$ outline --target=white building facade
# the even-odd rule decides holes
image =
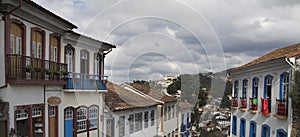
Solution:
[[[292,113],[291,100],[288,96],[291,86],[292,70],[293,66],[287,55],[292,53],[300,49],[300,44],[290,46],[275,50],[243,66],[237,68],[231,71],[230,75],[233,79],[232,106],[233,110],[231,120],[231,136],[233,137],[237,136],[246,137],[285,137],[290,136],[292,124]]]

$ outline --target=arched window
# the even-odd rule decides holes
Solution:
[[[233,116],[232,123],[232,134],[235,135],[236,135],[237,125],[237,117],[235,116]]]
[[[287,98],[287,94],[289,90],[289,73],[285,72],[281,74],[280,77],[280,93],[279,97],[280,95],[280,100],[283,100]]]
[[[101,68],[101,64],[100,66],[101,62],[101,54],[97,53],[95,53],[94,56],[94,75],[100,75]]]
[[[73,72],[74,70],[74,55],[75,51],[74,47],[72,47],[69,43],[65,48],[65,61],[68,66],[68,72]]]
[[[286,131],[282,129],[278,129],[277,132],[277,137],[287,137],[287,132]]]
[[[238,97],[239,83],[237,79],[234,83],[234,97]]]
[[[255,121],[251,121],[250,124],[250,129],[249,136],[252,137],[256,137],[256,129],[257,129],[256,125],[257,125]]]
[[[262,137],[270,137],[270,126],[269,126],[265,124],[263,125],[262,126]]]
[[[43,59],[44,57],[44,31],[40,30],[42,29],[36,28],[32,28],[31,37],[31,56],[35,58]]]
[[[89,64],[89,52],[87,50],[83,49],[80,51],[80,73],[83,73],[88,74]]]
[[[268,99],[268,112],[271,113],[271,109],[272,97],[272,84],[273,76],[269,75],[268,74],[265,78],[265,82],[264,93],[264,98],[267,99]]]
[[[91,106],[89,109],[89,129],[99,128],[98,127],[98,117],[99,115],[98,106]]]
[[[259,78],[255,77],[256,78],[253,78],[252,93],[252,98],[255,99],[253,98],[258,98],[258,90],[259,82]]]
[[[241,118],[240,123],[240,137],[245,137],[246,127],[246,120],[243,118]]]
[[[243,87],[242,94],[242,98],[244,98],[244,100],[247,96],[248,82],[247,78],[246,80],[245,78],[243,81]]]
[[[59,62],[60,60],[59,56],[60,54],[60,38],[58,34],[51,34],[50,36],[50,40],[49,55],[50,61]]]
[[[87,108],[85,107],[80,107],[78,108],[77,109],[77,132],[84,131],[87,129]]]
[[[10,49],[9,53],[11,54],[15,54],[22,55],[23,53],[23,40],[25,39],[23,35],[23,31],[24,31],[22,27],[19,24],[15,23],[11,23],[10,26]]]

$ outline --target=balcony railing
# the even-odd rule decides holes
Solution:
[[[238,106],[238,98],[236,97],[232,97],[232,101],[231,99],[232,103],[232,107],[237,108]]]
[[[66,75],[67,65],[62,63],[54,62],[48,60],[44,60],[36,58],[25,56],[14,54],[8,54],[7,57],[6,63],[7,69],[7,78],[9,83],[22,83],[43,84],[64,84],[66,83],[64,79],[65,75]]]
[[[288,116],[287,109],[287,101],[285,99],[279,100],[281,99],[276,99],[276,105],[277,107],[276,111],[276,115],[279,116],[287,117]]]
[[[258,107],[258,104],[257,106],[258,102],[258,99],[257,98],[253,98],[249,97],[249,110],[252,112],[256,112]]]
[[[245,97],[240,97],[240,105],[241,103],[240,108],[242,109],[246,109],[247,107],[247,98]]]
[[[64,89],[68,89],[64,91],[68,91],[85,90],[107,90],[107,85],[106,87],[107,79],[109,77],[105,76],[93,75],[89,74],[79,73],[69,73],[67,78],[67,85],[65,85]]]

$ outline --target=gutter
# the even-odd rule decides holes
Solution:
[[[24,0],[19,0],[19,6],[18,6],[6,13],[4,13],[4,17],[6,15],[12,14],[11,13],[18,9],[22,7],[22,1]]]

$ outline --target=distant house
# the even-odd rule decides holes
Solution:
[[[192,128],[191,119],[191,114],[194,107],[194,105],[184,102],[179,102],[177,106],[178,110],[177,109],[178,121],[178,129],[180,129],[180,132],[177,134],[180,135],[182,137],[188,137],[192,136],[191,133],[191,126]]]
[[[149,98],[155,101],[157,101],[161,102],[161,104],[157,106],[158,114],[159,118],[158,116],[158,135],[161,136],[171,136],[171,137],[175,136],[178,132],[179,130],[177,124],[178,126],[178,118],[176,114],[177,112],[177,101],[178,101],[175,97],[167,95],[163,93],[155,91],[153,91],[138,84],[133,83],[127,84],[120,85],[126,89],[131,90],[131,91],[140,93]]]
[[[265,137],[275,136],[278,137],[285,137],[290,136],[292,124],[292,110],[291,99],[288,95],[291,88],[291,82],[293,69],[296,65],[296,60],[293,54],[300,51],[300,44],[297,44],[289,46],[283,48],[277,49],[250,62],[242,66],[235,68],[230,73],[233,79],[232,105],[233,109],[231,120],[231,136],[236,137],[234,136]]]
[[[105,93],[105,102],[106,106],[104,110],[104,114],[101,119],[102,119],[103,128],[102,131],[102,136],[113,137],[129,137],[127,136],[134,137],[150,137],[157,136],[158,132],[158,127],[159,121],[157,121],[159,116],[159,111],[158,113],[157,106],[162,102],[155,101],[143,95],[136,92],[133,92],[122,87],[116,84],[109,82],[107,86],[108,86],[108,92]]]

